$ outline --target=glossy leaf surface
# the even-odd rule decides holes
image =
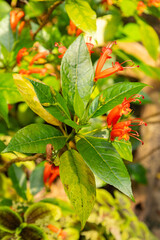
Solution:
[[[84,40],[84,37],[81,35],[72,43],[68,49],[63,57],[61,67],[62,87],[63,95],[66,100],[69,107],[73,112],[74,108],[74,102],[75,92],[78,91],[78,93],[83,102],[85,108],[89,100],[93,85],[93,74],[94,76],[92,64],[88,50]]]
[[[129,175],[123,162],[119,155],[114,148],[111,143],[110,143],[106,140],[102,138],[91,137],[87,136],[87,137],[80,135],[80,139],[77,143],[77,147],[80,153],[87,164],[94,173],[100,178],[107,183],[117,188],[128,196],[133,199],[130,180]]]
[[[65,145],[65,141],[66,139],[59,130],[49,125],[43,124],[31,124],[19,130],[14,136],[7,147],[3,152],[15,151],[19,152],[28,153],[45,153],[46,147],[47,144],[51,143],[54,147],[56,150],[60,149]]]
[[[114,85],[109,87],[103,91],[102,91],[100,95],[101,101],[102,102],[97,108],[92,114],[90,117],[96,117],[102,115],[117,105],[122,103],[122,102],[125,97],[128,98],[133,95],[138,93],[147,85],[142,83],[137,83],[123,82],[125,83],[120,83],[114,84]],[[90,109],[91,108],[93,108],[91,103]],[[95,104],[94,101],[93,104]]]

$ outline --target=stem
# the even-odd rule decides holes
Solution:
[[[33,35],[32,39],[34,40],[39,31],[48,23],[50,15],[51,15],[54,9],[64,1],[65,0],[60,0],[58,1],[57,1],[54,3],[53,4],[48,10],[48,12],[43,22],[39,27],[35,33]]]
[[[59,127],[62,132],[64,135],[65,136],[67,136],[67,134],[63,128],[61,124]]]
[[[11,162],[7,162],[1,167],[0,168],[0,172],[4,172],[8,170],[7,169],[14,163],[21,162],[31,161],[35,161],[37,158],[42,157],[43,157],[43,154],[39,154],[39,153],[32,156],[29,156],[25,158],[22,158],[18,157],[11,160],[9,161]]]

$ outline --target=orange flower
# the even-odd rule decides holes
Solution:
[[[144,124],[145,124],[146,127],[148,125],[140,119],[135,119],[137,118],[130,120],[122,122],[116,123],[113,127],[110,133],[110,140],[113,141],[114,141],[117,136],[118,138],[118,140],[125,139],[126,141],[129,140],[130,136],[133,137],[138,140],[143,144],[143,141],[142,140],[137,137],[139,137],[139,133],[131,128],[129,127],[132,126],[138,126]],[[132,123],[137,123],[139,124],[132,125]]]
[[[59,54],[60,53],[62,54],[58,56],[58,58],[62,58],[64,55],[67,49],[66,47],[56,42],[55,45],[55,47],[58,47]]]
[[[143,13],[147,6],[145,5],[143,1],[139,1],[137,7],[138,15],[141,15]]]
[[[30,66],[34,64],[34,62],[41,58],[46,58],[46,57],[49,53],[46,51],[38,53],[32,58],[32,59],[29,65],[30,65]]]
[[[89,52],[91,56],[91,53],[95,52],[91,50],[93,49],[92,48],[95,46],[91,43],[87,42],[86,44]]]
[[[60,229],[55,226],[51,224],[50,223],[47,227],[53,232],[58,234],[58,237],[62,237],[60,238],[65,239],[67,235],[66,236],[66,232],[65,232],[61,229]]]
[[[68,34],[70,35],[74,35],[79,36],[83,31],[81,29],[77,28],[75,24],[70,20],[70,23],[68,27],[67,28]]]
[[[25,48],[20,49],[16,57],[17,64],[20,66],[22,57],[27,55],[30,53],[27,52],[27,48],[23,47]]]
[[[19,26],[18,31],[19,36],[20,35],[25,25],[25,21],[22,21]]]
[[[14,32],[15,31],[19,21],[22,19],[20,18],[23,18],[25,14],[24,13],[22,10],[17,13],[15,10],[12,10],[10,13],[10,22],[11,28]]]
[[[131,97],[127,99],[125,97],[122,103],[114,107],[110,112],[107,117],[107,121],[108,127],[109,128],[113,127],[118,121],[123,114],[125,115],[129,114],[132,110],[130,108],[130,103],[132,102],[139,101],[140,104],[142,102],[137,98],[141,97],[144,98],[144,96],[140,95],[132,95]]]
[[[160,0],[149,0],[148,3],[149,8],[151,6],[160,7]]]
[[[47,73],[47,69],[45,68],[33,68],[28,70],[22,69],[18,72],[21,74],[28,75],[35,73],[39,74],[42,76],[43,76]]]
[[[138,66],[134,66],[134,62],[131,66],[123,67],[122,68],[122,64],[123,64],[127,62],[132,62],[132,60],[128,60],[121,63],[117,62],[116,61],[114,65],[112,62],[112,67],[109,68],[105,70],[101,71],[107,59],[111,58],[111,56],[110,56],[112,52],[111,47],[114,45],[112,44],[116,44],[116,41],[115,41],[105,46],[107,47],[102,48],[102,52],[101,56],[98,61],[97,64],[95,72],[95,76],[94,80],[95,82],[100,78],[104,78],[109,76],[119,71],[121,71],[125,68],[131,68],[140,67]]]
[[[50,187],[53,181],[60,175],[59,172],[59,167],[55,166],[52,164],[52,165],[46,162],[45,161],[45,166],[43,178],[45,185],[48,185]]]

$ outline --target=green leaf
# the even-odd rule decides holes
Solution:
[[[38,165],[32,172],[30,176],[30,188],[31,194],[35,195],[36,194],[42,190],[44,186],[43,176],[44,170],[44,166],[40,166]]]
[[[132,163],[134,164],[129,164],[128,163],[127,168],[130,174],[132,179],[139,183],[143,184],[147,184],[147,179],[146,175],[147,171],[146,170],[141,164],[137,163]]]
[[[62,124],[54,117],[48,112],[45,109],[40,102],[38,98],[34,88],[32,84],[28,79],[24,77],[19,74],[14,74],[14,80],[17,87],[19,91],[23,98],[31,109],[42,118],[47,122],[53,125],[54,125],[58,126]]]
[[[9,4],[5,1],[0,0],[2,1],[0,1],[1,6],[0,11],[0,20],[6,16],[10,11],[11,8]]]
[[[137,16],[137,23],[139,24],[140,28],[141,37],[143,45],[144,45],[151,57],[155,60],[157,60],[158,56],[159,40],[158,36],[156,32],[153,28],[153,27],[148,24],[141,18],[138,18]]]
[[[78,91],[79,95],[83,102],[85,108],[89,100],[92,91],[93,83],[93,78],[94,76],[92,64],[89,52],[84,40],[84,37],[81,35],[72,43],[68,49],[63,57],[61,66],[62,88],[64,98],[65,98],[70,109],[73,111],[74,107],[74,98],[76,90]]]
[[[7,240],[7,236],[8,238],[9,239],[10,239],[12,235],[6,231],[2,229],[1,230],[1,225],[0,228],[0,238],[1,240],[5,240],[6,237],[6,240]]]
[[[96,14],[91,8],[88,2],[84,0],[66,0],[65,3],[65,7],[68,14],[70,18],[78,28],[79,28],[85,32],[92,34],[93,33],[96,31]]]
[[[42,219],[49,218],[48,221],[54,220],[56,221],[60,219],[61,217],[61,211],[59,207],[49,203],[38,202],[31,205],[27,210],[24,215],[25,222],[29,223],[35,223],[38,219]]]
[[[66,137],[64,137],[60,131],[53,127],[49,125],[43,124],[31,124],[19,130],[14,136],[7,147],[3,152],[15,151],[19,152],[28,153],[45,153],[46,147],[47,144],[51,143],[54,147],[55,150],[61,149],[65,144]]]
[[[82,228],[83,228],[87,220],[94,205],[95,199],[96,189],[94,176],[83,160],[80,154],[76,151],[72,149],[73,150],[66,151],[60,158],[60,174],[61,180],[64,186],[64,188],[74,208],[80,219]]]
[[[27,182],[26,175],[22,169],[20,168],[22,167],[18,167],[14,164],[13,164],[9,167],[8,172],[8,174],[10,178],[12,181],[13,186],[17,192],[23,199],[27,200],[26,193],[26,188],[27,188],[26,186]]]
[[[76,88],[74,99],[74,110],[76,115],[80,118],[82,118],[84,111],[84,104],[79,94],[77,89]]]
[[[132,146],[130,142],[128,141],[123,140],[119,140],[115,139],[113,143],[112,141],[112,144],[117,151],[121,157],[122,158],[124,159],[132,162],[133,160],[132,150]]]
[[[6,145],[3,143],[4,142],[0,140],[0,152],[1,152],[5,149]]]
[[[53,116],[60,121],[78,130],[81,127],[71,120],[71,117],[68,108],[64,99],[59,93],[48,86],[46,85],[42,82],[38,80],[26,78],[33,86],[37,96],[40,102],[43,106],[46,111],[47,111]],[[48,103],[48,107],[47,105]]]
[[[17,227],[21,224],[22,220],[18,214],[13,211],[8,207],[3,206],[1,207],[0,208],[0,228],[5,231],[10,232],[11,232],[11,233],[15,231]]]
[[[127,17],[134,16],[135,13],[137,9],[137,3],[136,1],[124,0],[123,1],[119,1],[119,5],[124,15],[125,16]]]
[[[8,105],[4,96],[3,91],[0,95],[0,116],[6,121],[7,125],[9,124],[8,115]]]
[[[10,26],[10,18],[9,13],[7,16],[0,21],[0,43],[4,45],[9,52],[11,52],[12,48],[13,48],[14,40],[13,34]]]
[[[96,117],[102,115],[117,105],[122,103],[122,102],[125,97],[128,98],[133,95],[139,93],[146,85],[146,84],[134,82],[135,83],[126,82],[122,82],[124,83],[118,83],[111,86],[106,89],[100,93],[100,97],[103,98],[103,101],[95,111],[90,117]],[[94,100],[92,105],[91,103],[90,109],[92,109],[93,108]],[[91,112],[93,112],[92,110]]]
[[[114,40],[119,27],[120,27],[121,23],[121,16],[120,12],[116,9],[115,10],[110,13],[112,14],[108,14],[101,18],[98,19],[106,20],[106,25],[104,31],[104,41],[106,42],[112,40]],[[101,28],[101,25],[100,26]]]
[[[0,73],[0,88],[1,94],[3,94],[8,104],[12,104],[16,103],[20,101],[22,101],[22,99],[13,80],[12,74],[10,73]]]
[[[110,143],[106,140],[101,138],[89,137],[85,137],[81,135],[80,139],[77,143],[77,148],[85,161],[92,171],[100,178],[107,183],[117,188],[132,199],[133,199],[130,180],[129,175],[123,162],[119,155],[114,148],[111,143]]]
[[[22,229],[19,235],[21,236],[23,240],[48,240],[48,239],[45,233],[41,228],[36,226],[37,225],[31,224],[28,225],[23,228]]]

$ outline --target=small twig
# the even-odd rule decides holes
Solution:
[[[50,15],[51,15],[54,9],[64,1],[65,0],[61,0],[57,1],[50,7],[46,16],[43,22],[36,31],[33,35],[32,38],[34,40],[39,31],[48,23]]]
[[[8,170],[7,169],[14,163],[20,162],[33,161],[34,161],[38,158],[43,156],[43,154],[35,154],[34,156],[30,156],[23,158],[18,157],[13,159],[8,162],[7,162],[1,167],[0,168],[0,172],[4,172]]]

